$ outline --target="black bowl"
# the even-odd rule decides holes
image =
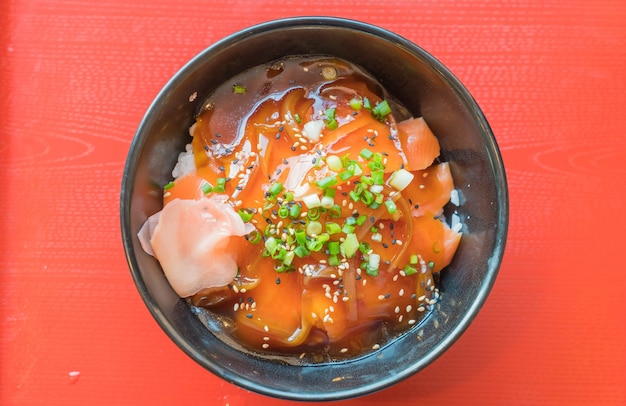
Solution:
[[[422,49],[404,38],[372,25],[344,19],[317,17],[303,17],[273,21],[242,30],[212,45],[190,61],[167,83],[150,107],[140,125],[130,148],[123,176],[121,194],[121,227],[128,263],[139,293],[155,319],[174,342],[199,364],[223,379],[255,392],[281,398],[312,401],[343,399],[377,391],[412,375],[432,362],[454,343],[470,324],[484,303],[495,281],[504,250],[508,221],[508,194],[504,169],[496,142],[489,126],[478,105],[462,84],[438,61]],[[464,235],[453,262],[442,273],[440,284],[443,297],[429,317],[410,331],[370,355],[349,361],[307,365],[279,362],[247,354],[226,344],[210,333],[185,301],[179,298],[167,282],[157,261],[142,250],[137,238],[137,232],[148,217],[162,208],[162,187],[171,180],[171,173],[178,155],[188,141],[188,130],[200,105],[217,86],[234,75],[252,67],[286,56],[307,54],[326,54],[342,58],[360,66],[370,73],[415,116],[423,116],[439,139],[442,150],[442,159],[449,162],[462,203],[457,210],[462,222]]]

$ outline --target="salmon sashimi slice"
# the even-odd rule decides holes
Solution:
[[[408,166],[407,170],[419,170],[424,169],[431,165],[440,153],[440,146],[437,139],[428,126],[424,118],[411,118],[398,123],[398,133],[402,147],[408,162]]]

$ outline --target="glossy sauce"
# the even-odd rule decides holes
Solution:
[[[323,57],[297,57],[254,68],[236,77],[216,90],[207,101],[192,130],[192,145],[196,171],[175,180],[165,194],[164,205],[176,199],[198,199],[207,194],[202,188],[207,184],[214,186],[225,179],[224,190],[234,208],[251,213],[249,221],[265,237],[255,243],[244,237],[229,245],[239,266],[239,273],[230,285],[202,290],[190,298],[192,304],[218,314],[232,326],[228,333],[246,348],[254,352],[284,354],[323,354],[334,359],[353,357],[378,348],[391,338],[418,324],[437,300],[438,294],[433,276],[451,261],[461,236],[436,217],[447,202],[454,186],[447,163],[435,162],[439,151],[438,143],[423,121],[395,123],[396,110],[382,118],[375,118],[370,111],[350,104],[352,99],[368,100],[372,107],[389,98],[378,83],[358,68],[344,61]],[[353,234],[369,251],[360,250],[352,257],[340,256],[340,266],[329,266],[328,242],[342,243],[347,233],[332,234],[322,250],[295,257],[288,268],[276,270],[278,261],[264,254],[264,240],[270,237],[293,242],[293,231],[305,229],[307,221],[345,225],[349,216],[364,222],[354,227]],[[324,191],[316,182],[338,174],[328,166],[327,159],[331,155],[352,160],[363,168],[363,174],[339,182],[331,188],[335,190],[334,202],[342,213],[321,210],[319,219],[309,220],[303,199],[310,194],[323,195]],[[367,159],[358,155],[364,148],[382,158],[385,181],[380,194],[393,201],[398,211],[392,214],[385,204],[373,209],[365,202],[351,200],[350,195],[370,172]],[[325,119],[325,112],[335,108],[336,129],[323,128],[319,139],[303,136],[306,122]],[[401,192],[388,185],[389,177],[401,167],[411,172],[414,180]],[[303,208],[296,218],[277,216],[281,204],[290,207],[295,203]],[[371,254],[380,255],[377,276],[368,275],[364,266]],[[267,194],[277,182],[284,186],[276,201]],[[407,265],[417,271],[407,276]]]

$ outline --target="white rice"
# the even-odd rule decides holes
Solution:
[[[185,148],[185,152],[181,152],[178,157],[178,161],[172,171],[172,175],[174,179],[176,179],[194,171],[195,169],[194,155],[193,154],[191,143],[188,143]]]

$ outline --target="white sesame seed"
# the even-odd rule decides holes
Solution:
[[[262,348],[265,349],[269,348],[269,344],[265,343],[263,345],[262,343]]]
[[[411,305],[407,305],[406,307],[406,311],[407,313],[411,312],[412,308],[412,307]]]
[[[395,274],[393,278],[392,278],[395,283],[398,279],[399,275],[397,273],[396,276]]]
[[[328,314],[326,314],[323,319],[323,323],[327,323],[330,318],[330,315]]]
[[[339,351],[342,353],[346,353],[348,350],[348,348],[343,348]]]
[[[342,299],[342,301],[347,302],[349,299],[349,297],[347,296],[343,296]]]
[[[379,344],[375,344],[372,346],[372,350],[377,350],[381,347],[380,346]]]
[[[239,293],[239,290],[237,286],[235,285],[234,284],[232,288],[235,293]]]
[[[246,291],[246,288],[242,288],[240,291],[240,293],[246,293],[247,289]]]
[[[418,312],[423,312],[425,311],[425,307],[423,306],[419,306],[417,309]]]
[[[311,316],[313,319],[317,319],[317,315],[314,311],[313,313],[312,311]]]
[[[235,312],[238,311],[239,307],[239,303],[235,303],[233,307],[233,309]]]
[[[418,301],[424,301],[425,297],[425,295],[421,295],[418,299]]]
[[[400,289],[399,294],[398,292],[399,296],[403,296],[404,294],[404,289]]]
[[[330,312],[334,312],[335,310],[333,306],[332,305],[330,306],[329,307]]]
[[[267,336],[264,336],[263,339],[264,341],[268,341],[271,339]]]
[[[265,332],[269,332],[269,327],[266,325],[264,325],[264,330]]]
[[[403,318],[403,315],[400,315],[398,318],[398,322],[402,322]]]
[[[400,307],[398,306],[396,306],[394,310],[394,311],[396,314],[400,313]]]
[[[385,296],[383,295],[379,295],[378,298],[380,300],[384,300],[385,298]]]
[[[419,185],[419,189],[425,189],[425,185],[421,184]]]
[[[412,319],[411,318],[408,322],[409,325],[411,325],[415,324],[416,320]]]

